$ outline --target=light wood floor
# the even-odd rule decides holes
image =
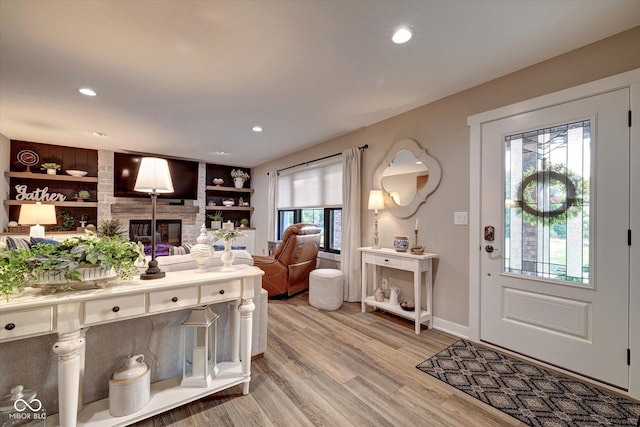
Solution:
[[[252,377],[249,395],[243,396],[238,386],[139,423],[138,427],[166,426],[404,426],[525,426],[519,421],[451,387],[416,369],[416,365],[455,342],[456,337],[437,331],[424,329],[419,336],[413,334],[413,323],[377,312],[360,313],[360,304],[346,303],[337,312],[322,311],[309,306],[307,293],[287,300],[269,301],[268,318],[268,348],[265,356],[252,362]]]

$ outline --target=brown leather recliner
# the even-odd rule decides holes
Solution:
[[[267,290],[270,298],[277,297],[290,296],[305,290],[309,288],[309,273],[316,268],[317,257],[320,243],[321,228],[311,224],[298,223],[290,226],[285,230],[280,244],[272,256],[253,256],[254,264],[265,272],[262,281],[262,287]]]

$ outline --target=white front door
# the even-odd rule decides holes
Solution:
[[[627,358],[629,322],[629,247],[627,234],[630,227],[629,190],[630,186],[628,113],[629,109],[629,89],[622,89],[595,96],[483,124],[481,131],[482,144],[481,221],[482,228],[480,339],[539,360],[624,389],[629,385]]]

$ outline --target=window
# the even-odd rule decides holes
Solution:
[[[306,165],[281,172],[278,177],[276,206],[278,222],[278,239],[280,239],[288,226],[297,223],[309,223],[314,224],[322,228],[320,246],[322,251],[336,253],[340,253],[341,243],[342,180],[342,164],[339,159],[332,158],[327,161]]]
[[[590,196],[591,132],[589,119],[505,137],[505,199],[504,272],[587,285],[590,281]]]

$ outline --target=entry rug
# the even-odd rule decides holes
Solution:
[[[416,366],[420,370],[517,419],[531,426],[640,426],[640,402],[633,401],[568,377],[464,340],[459,340],[446,349]]]

